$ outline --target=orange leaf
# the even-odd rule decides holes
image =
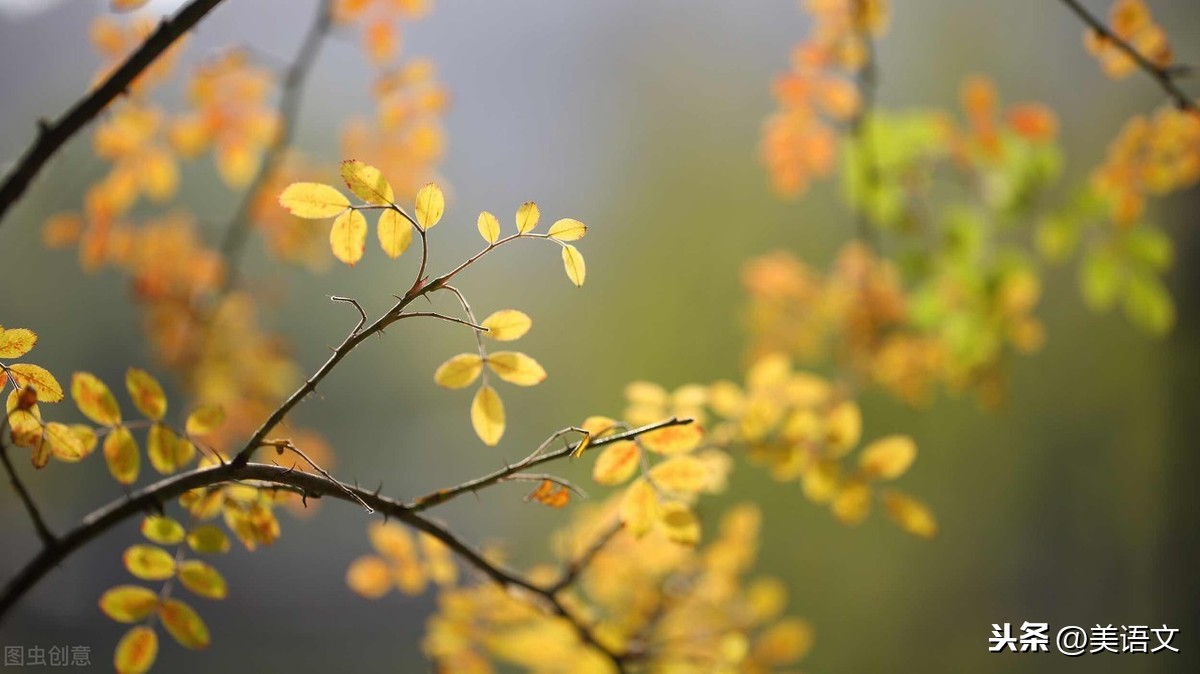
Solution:
[[[140,457],[135,439],[127,428],[120,426],[113,429],[105,439],[103,445],[103,452],[111,474],[120,484],[132,484],[137,478],[140,467]]]
[[[178,577],[181,583],[189,590],[199,596],[211,599],[224,599],[227,595],[227,585],[225,580],[215,568],[205,562],[195,559],[181,561],[178,568]]]
[[[623,483],[635,473],[640,463],[640,450],[636,443],[629,441],[623,441],[607,445],[599,455],[593,467],[593,479],[600,485],[614,485]]]
[[[115,398],[107,386],[95,376],[86,372],[76,372],[72,377],[71,393],[72,397],[80,411],[95,423],[106,426],[115,426],[121,423],[121,415],[119,407]]]
[[[208,628],[203,621],[193,609],[183,602],[176,599],[166,599],[159,608],[158,615],[164,627],[179,644],[191,649],[203,649],[208,647],[210,643],[210,636]]]
[[[37,341],[37,335],[30,330],[22,328],[10,329],[0,328],[0,358],[9,359],[14,359],[24,355],[32,349]]]
[[[645,433],[639,436],[639,441],[649,450],[659,454],[672,454],[688,452],[698,446],[703,437],[703,430],[695,423],[684,425],[670,426]]]
[[[146,417],[155,421],[161,421],[167,410],[167,400],[162,387],[156,379],[144,370],[130,368],[126,374],[126,383],[129,394],[136,408]]]
[[[391,569],[385,561],[376,555],[365,555],[353,561],[347,571],[347,583],[351,590],[363,597],[370,599],[377,599],[387,594],[392,586],[392,576]]]
[[[114,656],[114,666],[118,674],[142,674],[150,669],[154,662],[158,651],[158,641],[156,633],[151,628],[143,626],[136,626],[126,633],[118,643]]]
[[[531,500],[548,506],[554,508],[561,508],[565,506],[569,503],[571,494],[569,489],[560,484],[548,479],[543,479],[534,490],[527,495],[525,500]]]
[[[8,367],[10,375],[20,388],[31,384],[37,391],[37,400],[41,402],[53,403],[63,400],[63,390],[57,380],[50,372],[39,366],[26,363],[18,363]]]

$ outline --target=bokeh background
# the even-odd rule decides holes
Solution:
[[[435,388],[430,373],[446,356],[471,347],[471,334],[441,325],[406,325],[356,352],[297,416],[335,441],[338,475],[409,496],[516,460],[549,432],[594,413],[619,414],[623,384],[644,377],[670,386],[738,376],[744,352],[738,271],[748,257],[782,247],[822,267],[851,232],[851,219],[828,183],[793,203],[772,197],[755,155],[761,119],[772,107],[767,86],[807,27],[793,2],[555,2],[438,2],[432,15],[404,31],[404,51],[432,58],[455,99],[446,121],[450,149],[442,171],[453,188],[447,222],[435,232],[435,270],[476,249],[474,212],[508,213],[522,200],[537,199],[546,217],[587,221],[588,285],[578,290],[563,278],[557,253],[533,245],[490,259],[460,282],[480,312],[513,305],[535,317],[524,347],[552,373],[545,385],[506,394],[511,426],[500,448],[482,447],[467,423],[468,394]],[[753,496],[767,512],[760,571],[785,578],[792,592],[791,611],[815,622],[818,644],[803,669],[814,672],[1200,672],[1197,510],[1200,472],[1200,283],[1197,190],[1154,204],[1152,216],[1177,240],[1177,266],[1168,277],[1179,308],[1178,326],[1165,340],[1148,339],[1117,316],[1095,316],[1081,306],[1073,269],[1052,271],[1040,313],[1048,325],[1047,349],[1012,363],[1012,397],[1004,409],[986,414],[967,400],[944,400],[917,412],[877,394],[865,397],[866,435],[911,432],[922,451],[904,485],[937,509],[943,533],[932,543],[907,537],[878,514],[853,530],[804,500],[796,484],[774,484],[758,469],[740,466],[729,494],[706,508]],[[215,645],[201,656],[163,642],[158,672],[427,671],[417,647],[432,597],[361,600],[345,587],[344,570],[368,548],[362,512],[330,501],[305,522],[284,518],[284,537],[273,547],[250,554],[238,550],[219,562],[232,587],[229,600],[203,605]],[[1124,118],[1158,105],[1161,93],[1144,76],[1109,82],[1082,48],[1082,27],[1058,2],[921,0],[899,4],[879,52],[883,106],[953,106],[963,76],[989,73],[1006,101],[1043,100],[1058,111],[1068,163],[1063,185],[1075,183],[1100,159]],[[120,275],[81,273],[72,254],[42,250],[39,224],[52,212],[77,208],[80,191],[103,170],[80,137],[57,159],[0,229],[0,325],[32,327],[42,335],[35,359],[61,376],[84,368],[116,383],[130,364],[154,369]],[[0,14],[0,158],[10,162],[32,137],[36,118],[58,113],[85,88],[97,64],[85,35],[106,1],[10,2]],[[94,663],[106,669],[121,629],[96,609],[98,594],[126,577],[118,556],[137,531],[132,521],[85,548],[37,587],[0,627],[2,645],[90,645]],[[410,272],[411,258],[392,264],[370,248],[365,263],[316,275],[273,267],[256,242],[249,259],[255,283],[284,290],[266,322],[291,337],[299,364],[311,371],[354,322],[350,311],[325,299],[329,294],[354,295],[378,313]],[[1180,655],[993,655],[986,652],[991,622],[1070,624],[1165,624],[1179,629]],[[334,164],[339,119],[369,110],[370,70],[350,35],[327,44],[302,107],[297,143]],[[187,49],[183,66],[232,43],[250,43],[260,53],[289,59],[317,3],[311,0],[228,1],[204,22]],[[492,490],[439,511],[471,540],[504,539],[516,563],[547,558],[549,533],[566,514],[521,503],[519,486]],[[54,528],[64,530],[97,505],[120,495],[100,460],[21,470]],[[7,576],[34,553],[38,542],[8,485],[0,491],[0,574]],[[237,203],[203,160],[188,170],[183,198],[205,222],[222,223]],[[1185,63],[1200,63],[1200,12],[1192,0],[1149,3]]]

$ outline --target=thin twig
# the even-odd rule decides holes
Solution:
[[[558,580],[548,588],[551,592],[558,593],[568,588],[577,580],[579,576],[608,543],[623,529],[623,523],[617,518],[612,523],[602,531],[580,555],[570,560],[566,563]]]
[[[581,498],[587,498],[587,493],[568,479],[548,473],[516,473],[506,477],[502,481],[528,481],[541,483],[548,481],[558,485],[574,493]],[[526,497],[527,502],[531,497]]]
[[[219,4],[223,0],[194,0],[170,18],[162,21],[154,32],[114,71],[101,83],[81,98],[53,122],[40,121],[37,137],[0,184],[0,225],[8,211],[20,198],[47,162],[69,140],[119,96],[126,93],[134,80],[164,52]]]
[[[11,484],[24,506],[43,545],[47,547],[54,544],[56,538],[45,522],[32,496],[21,480],[9,458],[7,445],[4,441],[4,434],[9,421],[7,413],[0,423],[0,458],[9,476]],[[45,441],[44,437],[41,441]]]
[[[538,465],[571,455],[582,440],[554,451],[541,454],[534,453],[522,461],[494,472],[488,475],[464,482],[455,486],[438,490],[413,500],[407,504],[410,509],[417,512],[442,504],[459,496],[486,487]],[[630,439],[651,431],[671,426],[685,425],[691,423],[691,419],[672,418],[634,429],[623,433],[592,440],[588,445],[588,449]]]
[[[263,447],[274,447],[280,455],[285,450],[291,451],[299,456],[312,468],[331,481],[336,481],[331,474],[317,464],[301,450],[289,439],[276,439],[272,440],[264,440]],[[355,494],[352,490],[346,489],[345,493],[364,508],[369,515],[375,511],[369,505]]]
[[[488,328],[470,321],[457,318],[436,312],[427,311],[425,312],[405,312],[401,314],[401,318],[420,317],[430,317],[462,325],[473,328],[478,333],[484,333],[489,332]]]
[[[331,301],[351,304],[357,309],[360,316],[360,320],[354,330],[356,332],[361,329],[369,320],[365,311],[359,302],[353,298],[337,296],[330,296]]]
[[[0,620],[6,615],[15,603],[43,577],[76,550],[128,518],[159,507],[163,503],[188,491],[234,481],[256,481],[290,487],[311,495],[332,497],[350,502],[362,502],[384,515],[401,521],[436,538],[491,580],[507,588],[522,590],[541,601],[555,614],[567,620],[582,640],[608,657],[619,671],[624,671],[622,657],[602,644],[580,618],[573,613],[549,590],[534,583],[525,577],[485,558],[482,553],[441,524],[423,516],[413,508],[397,500],[326,477],[269,464],[251,463],[239,465],[231,463],[179,474],[150,485],[93,512],[71,531],[49,544],[14,576],[0,593]]]
[[[1066,6],[1103,40],[1112,43],[1133,61],[1137,67],[1153,78],[1170,98],[1178,109],[1190,111],[1194,114],[1200,114],[1200,107],[1178,85],[1175,80],[1175,73],[1170,69],[1156,65],[1129,43],[1115,34],[1105,23],[1091,13],[1076,0],[1060,0]]]

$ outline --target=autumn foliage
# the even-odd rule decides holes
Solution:
[[[72,251],[83,270],[127,279],[152,361],[130,364],[123,382],[106,382],[87,372],[55,375],[53,364],[37,359],[37,327],[0,327],[0,390],[8,389],[0,448],[42,469],[100,454],[118,494],[156,501],[159,513],[136,511],[143,537],[121,555],[131,579],[98,596],[99,611],[124,626],[112,633],[117,672],[147,672],[165,637],[187,649],[206,649],[222,632],[204,621],[203,605],[234,590],[214,561],[235,547],[269,546],[283,534],[282,511],[302,512],[311,497],[336,497],[386,515],[366,523],[362,554],[347,555],[346,584],[364,598],[439,593],[420,646],[439,671],[486,673],[511,665],[533,672],[790,672],[814,644],[814,627],[789,611],[786,585],[754,573],[763,510],[749,498],[720,514],[699,504],[729,489],[729,474],[745,464],[798,487],[796,494],[852,527],[875,511],[918,540],[939,535],[935,511],[901,484],[918,457],[918,442],[900,429],[865,434],[860,395],[876,390],[918,409],[942,395],[966,395],[991,408],[1007,398],[1007,363],[1044,346],[1047,328],[1036,314],[1049,267],[1074,261],[1083,302],[1100,312],[1119,305],[1134,325],[1155,336],[1169,332],[1176,313],[1162,276],[1172,263],[1172,241],[1146,218],[1146,201],[1192,187],[1200,180],[1200,114],[1189,99],[1129,118],[1083,184],[1062,186],[1061,121],[1047,105],[999,91],[986,75],[964,77],[955,109],[882,109],[873,100],[876,42],[885,38],[893,6],[884,0],[807,0],[800,5],[812,24],[769,87],[778,106],[764,121],[759,153],[771,187],[783,197],[800,197],[819,180],[837,179],[858,230],[827,265],[783,249],[747,261],[742,269],[747,366],[741,375],[671,387],[635,378],[623,391],[627,407],[579,419],[537,421],[560,429],[525,458],[473,480],[403,502],[336,480],[337,440],[284,421],[355,346],[403,320],[440,320],[472,334],[476,347],[429,365],[426,384],[463,392],[460,419],[491,452],[513,423],[503,401],[529,386],[563,386],[518,341],[543,324],[517,307],[490,307],[478,313],[457,281],[480,260],[519,244],[550,248],[571,286],[585,286],[585,223],[527,201],[469,214],[437,172],[446,141],[441,120],[451,101],[429,60],[409,57],[403,45],[407,27],[434,9],[424,0],[333,0],[324,2],[293,63],[282,73],[238,45],[206,58],[189,72],[176,72],[182,36],[94,123],[90,145],[106,172],[43,225],[46,247]],[[247,237],[259,237],[277,263],[302,267],[409,264],[394,306],[373,319],[355,298],[333,297],[356,323],[322,366],[295,361],[286,338],[263,325],[264,304],[240,283],[240,257]],[[319,44],[335,28],[360,41],[365,65],[376,73],[373,116],[345,119],[338,140],[344,161],[308,156],[291,142],[295,100]],[[546,538],[555,561],[511,570],[501,549],[477,548],[423,512],[463,494],[510,481],[526,482],[528,506],[560,510],[561,526]],[[1118,79],[1144,70],[1173,83],[1171,43],[1141,0],[1116,0],[1104,34],[1089,26],[1082,41],[1106,74]],[[240,205],[219,242],[206,241],[179,193],[186,163],[207,162]],[[117,1],[91,28],[102,82],[154,32],[136,0]],[[428,254],[449,227],[478,233],[478,251],[445,267]],[[50,558],[62,558],[83,543],[52,534],[24,488],[19,491]],[[585,461],[595,495],[553,472],[553,461]],[[6,588],[5,610],[51,567],[34,559],[27,578]],[[184,104],[169,108],[154,91],[174,78],[184,84]],[[436,294],[450,298],[457,312],[440,314],[422,301]]]

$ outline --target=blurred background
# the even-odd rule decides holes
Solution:
[[[434,387],[431,372],[442,359],[473,347],[471,334],[442,324],[404,325],[357,351],[295,415],[336,445],[336,474],[407,497],[520,459],[548,433],[592,414],[620,414],[625,383],[646,378],[670,386],[739,376],[744,353],[738,269],[750,257],[781,247],[822,268],[851,233],[851,219],[829,182],[791,203],[772,196],[755,154],[762,118],[774,108],[768,86],[808,27],[792,2],[510,2],[437,4],[429,17],[404,29],[404,53],[430,57],[453,96],[443,174],[452,188],[446,222],[435,232],[432,269],[443,269],[478,248],[473,214],[486,209],[505,217],[522,201],[536,199],[545,218],[575,217],[587,223],[588,284],[581,289],[566,282],[557,252],[531,245],[492,257],[460,280],[478,312],[517,307],[535,319],[521,346],[551,373],[540,387],[505,392],[510,428],[499,448],[482,447],[468,424],[469,394]],[[945,400],[915,412],[880,394],[863,398],[867,438],[904,431],[918,440],[921,456],[902,486],[926,500],[940,516],[941,536],[929,543],[906,536],[877,513],[853,530],[804,500],[797,485],[774,483],[760,470],[740,465],[728,494],[707,504],[708,513],[751,495],[767,512],[759,570],[787,580],[792,612],[814,622],[818,643],[802,669],[814,672],[1200,672],[1197,508],[1200,420],[1200,243],[1195,220],[1200,194],[1195,190],[1152,205],[1151,217],[1177,240],[1177,267],[1168,277],[1180,312],[1176,330],[1162,341],[1146,337],[1117,315],[1097,316],[1082,307],[1073,268],[1051,271],[1041,308],[1050,340],[1041,354],[1012,360],[1011,401],[997,412],[982,412],[969,400]],[[214,647],[199,657],[164,641],[157,671],[426,671],[417,648],[433,595],[367,602],[348,591],[343,575],[350,561],[369,550],[364,514],[345,503],[327,502],[306,522],[284,515],[281,541],[252,555],[238,549],[218,563],[231,585],[229,599],[203,605]],[[1059,3],[920,0],[897,7],[879,53],[881,105],[954,107],[963,76],[989,73],[1005,101],[1041,100],[1057,110],[1068,163],[1062,186],[1084,179],[1126,117],[1156,108],[1163,96],[1146,76],[1110,82],[1082,46],[1082,26]],[[80,136],[52,164],[0,230],[0,324],[39,331],[35,360],[63,378],[81,368],[118,383],[130,364],[155,371],[121,274],[81,272],[73,253],[44,251],[39,228],[47,215],[79,207],[78,194],[104,171]],[[98,64],[86,37],[89,22],[108,2],[0,2],[0,159],[11,162],[33,136],[35,119],[60,112],[86,87]],[[391,263],[370,246],[363,264],[315,275],[272,265],[256,240],[248,259],[253,282],[283,290],[264,321],[293,340],[296,361],[311,372],[353,324],[352,312],[327,300],[329,294],[356,296],[376,315],[411,274],[412,255]],[[127,579],[119,554],[137,535],[129,521],[69,560],[26,597],[0,628],[0,645],[91,645],[93,663],[106,667],[122,630],[95,607],[101,591]],[[1179,628],[1177,655],[988,654],[992,623],[1027,621],[1064,625],[1141,624]],[[302,106],[296,144],[334,166],[341,118],[370,111],[370,73],[353,35],[327,43]],[[227,1],[205,20],[185,51],[181,68],[230,44],[245,43],[280,61],[289,59],[317,4],[310,0]],[[505,539],[515,564],[548,559],[548,534],[568,514],[522,503],[519,484],[456,502],[437,512],[473,541]],[[95,457],[79,466],[19,467],[54,529],[61,531],[121,492]],[[8,576],[35,553],[38,541],[8,485],[0,491],[0,575]],[[181,197],[203,221],[224,222],[239,198],[218,185],[209,160],[188,167]],[[1185,63],[1200,64],[1200,12],[1191,0],[1149,3]],[[586,465],[562,471],[583,478]],[[1109,2],[1086,4],[1103,15]]]

